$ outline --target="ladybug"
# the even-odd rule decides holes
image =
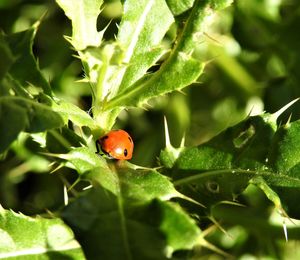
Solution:
[[[127,160],[131,160],[132,156],[134,145],[133,141],[129,134],[126,131],[122,130],[113,130],[101,137],[96,141],[100,146],[102,151],[111,158],[116,159]],[[99,152],[97,144],[96,143],[97,148],[97,152]]]

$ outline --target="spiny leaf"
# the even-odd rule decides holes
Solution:
[[[15,58],[15,59],[9,70],[10,75],[24,87],[32,85],[37,89],[41,88],[40,92],[45,91],[43,92],[51,97],[51,89],[49,84],[44,77],[41,72],[36,61],[32,52],[32,47],[34,38],[38,28],[39,23],[35,23],[32,27],[25,31],[16,33],[10,35],[6,35],[4,38],[9,45],[11,51]]]
[[[87,126],[91,129],[94,130],[98,127],[95,122],[89,114],[81,109],[77,106],[71,103],[64,101],[60,101],[57,103],[53,102],[52,105],[54,111],[61,115],[61,116],[64,120],[66,124],[68,120],[70,120],[75,124],[78,126]]]
[[[68,154],[59,156],[61,158],[68,159],[81,174],[79,178],[91,181],[93,185],[92,189],[72,203],[64,210],[62,216],[71,226],[78,236],[88,258],[100,257],[114,259],[124,258],[129,259],[135,258],[140,259],[165,259],[178,249],[191,249],[197,242],[200,231],[195,222],[179,207],[166,201],[172,198],[182,196],[174,188],[172,184],[166,177],[151,169],[139,169],[124,161],[105,163],[107,161],[85,148],[76,148]],[[187,235],[177,236],[182,232]]]
[[[300,128],[300,120],[293,122],[286,125],[282,125],[277,131],[275,136],[270,150],[269,159],[269,164],[273,167],[275,171],[277,171],[282,174],[288,174],[293,172],[293,167],[297,167],[298,164],[300,164],[300,151],[299,147],[300,143],[300,138],[299,134]],[[297,174],[297,170],[293,173],[300,177],[300,174]]]
[[[281,182],[271,178],[266,181],[278,194],[289,216],[296,218],[300,218],[300,207],[297,199],[300,195],[300,183],[299,185],[300,177],[300,162],[299,158],[300,154],[300,140],[299,136],[300,124],[299,120],[280,127],[279,128],[276,133],[269,151],[268,162],[268,166],[282,178]],[[291,186],[292,182],[294,184]]]
[[[49,258],[63,258],[84,259],[84,256],[80,246],[74,238],[72,231],[59,219],[47,219],[40,217],[33,218],[3,209],[0,205],[0,259],[30,259],[34,258],[38,259]]]
[[[271,114],[265,114],[257,116],[250,117],[236,125],[227,129],[209,141],[196,147],[181,149],[177,159],[169,173],[175,180],[175,186],[183,188],[182,193],[208,206],[224,200],[234,200],[236,196],[242,193],[249,184],[249,182],[254,176],[259,175],[269,178],[271,175],[264,173],[268,170],[266,163],[269,150],[276,128],[276,123]]]
[[[62,118],[48,106],[35,102],[29,99],[18,97],[9,96],[0,97],[0,118],[1,128],[0,151],[4,151],[9,145],[17,136],[21,131],[24,131],[32,133],[45,131],[49,129],[56,128],[62,126],[63,124]]]
[[[300,165],[299,155],[300,139],[299,140],[300,121],[296,121],[282,126],[277,129],[276,123],[277,113],[273,114],[265,114],[248,118],[235,126],[229,128],[209,141],[196,147],[192,147],[178,150],[179,154],[177,160],[171,164],[171,169],[166,171],[175,179],[175,186],[182,188],[181,192],[186,195],[208,206],[224,200],[233,200],[244,191],[247,186],[251,183],[259,187],[274,204],[278,210],[285,214],[284,209],[290,217],[299,218],[300,209],[296,200],[300,195],[300,177],[299,173]]]
[[[152,66],[165,51],[161,46],[161,41],[174,20],[173,17],[164,0],[144,0],[140,1],[131,0],[124,2],[124,12],[117,37],[117,41],[122,47],[124,54],[123,63],[128,65],[125,69],[123,79],[118,91],[120,91],[130,86],[145,74],[148,69]],[[159,20],[159,26],[157,23]]]
[[[70,0],[56,0],[56,1],[64,11],[66,15],[72,22],[72,37],[71,42],[76,50],[83,50],[90,46],[100,46],[103,34],[103,32],[97,32],[97,19],[99,15],[103,0],[78,0],[74,1]]]
[[[110,129],[114,123],[116,118],[120,112],[122,105],[115,106],[113,110],[109,111],[104,111],[104,107],[107,101],[116,96],[122,90],[127,88],[143,76],[147,71],[165,52],[161,45],[161,41],[173,21],[173,18],[167,6],[163,0],[139,1],[133,1],[129,0],[124,3],[124,14],[121,21],[118,35],[115,43],[105,43],[100,48],[93,50],[88,50],[84,55],[87,61],[87,65],[85,69],[93,85],[94,100],[93,101],[93,114],[99,126],[104,129]],[[157,20],[161,20],[161,25],[157,26]]]
[[[250,117],[236,125],[225,130],[208,142],[198,146],[189,148],[183,151],[180,157],[178,158],[176,167],[180,169],[204,170],[215,169],[228,169],[240,167],[246,169],[259,169],[264,166],[272,139],[276,129],[276,122],[271,121],[272,115],[268,114],[264,114],[259,116]]]
[[[97,188],[92,190],[67,207],[63,213],[64,219],[73,229],[78,236],[85,252],[88,258],[95,258],[100,257],[106,259],[166,259],[171,256],[174,251],[184,249],[190,249],[195,245],[200,234],[200,230],[192,219],[179,207],[169,202],[155,200],[130,206],[120,197],[114,195],[105,189]]]
[[[220,8],[216,5],[211,6],[209,1],[195,1],[194,5],[187,20],[183,30],[179,35],[175,46],[167,60],[163,63],[158,71],[149,77],[148,76],[133,85],[122,91],[114,98],[109,101],[105,105],[104,109],[109,110],[119,106],[140,106],[152,98],[172,91],[179,90],[187,86],[196,81],[202,72],[205,64],[202,62],[193,58],[191,54],[195,48],[195,42],[200,42],[202,35],[205,30],[207,20],[213,11],[212,7]]]
[[[79,174],[83,174],[93,170],[100,172],[100,168],[103,168],[109,171],[109,169],[104,158],[98,155],[93,151],[86,147],[82,147],[73,149],[67,154],[55,155],[58,157],[66,160],[73,165],[73,166],[77,171]]]

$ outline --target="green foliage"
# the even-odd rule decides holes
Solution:
[[[292,175],[287,166],[288,162],[293,163],[296,167],[297,161],[294,156],[288,157],[285,150],[281,150],[282,146],[278,139],[278,135],[281,135],[282,127],[277,130],[274,127],[276,116],[268,114],[262,114],[264,115],[251,117],[234,126],[227,129],[206,143],[195,147],[186,148],[179,152],[176,159],[168,173],[175,181],[176,186],[184,186],[184,193],[207,206],[208,208],[221,201],[232,200],[244,191],[249,184],[249,182],[256,185],[264,191],[268,197],[280,209],[285,208],[290,217],[299,218],[298,211],[293,209],[296,205],[295,201],[283,201],[283,205],[281,205],[280,198],[272,189],[277,190],[285,194],[293,190],[298,191],[300,182],[296,174]],[[281,161],[279,158],[284,158],[281,164],[284,168],[278,168],[273,166],[274,152],[276,153],[276,163]],[[295,141],[296,137],[290,138],[286,137],[286,142],[291,141],[287,146],[291,147]],[[292,129],[300,123],[298,121],[290,123],[289,129]],[[293,154],[300,152],[294,145]],[[288,154],[292,153],[289,149]]]
[[[35,60],[32,52],[32,48],[34,37],[36,33],[39,23],[37,23],[28,30],[10,35],[4,37],[9,46],[14,59],[9,71],[9,74],[16,80],[24,87],[29,87],[33,85],[37,88],[36,91],[43,91],[46,95],[51,95],[51,90],[50,86],[40,72],[37,64]],[[26,68],[26,70],[23,69]]]
[[[72,230],[64,224],[62,220],[57,218],[49,219],[40,217],[32,218],[8,210],[4,210],[1,206],[0,211],[0,235],[1,239],[0,248],[0,259],[6,259],[10,258],[19,259],[32,259],[33,257],[37,259],[44,259],[48,258],[52,259],[56,258],[57,259],[69,258],[82,259],[84,256],[80,246],[74,238]]]
[[[158,173],[153,171],[133,171],[126,168],[113,172],[108,169],[97,168],[87,175],[100,182],[101,186],[95,185],[91,191],[85,194],[67,207],[62,214],[66,222],[74,229],[86,253],[88,258],[94,258],[100,255],[105,258],[117,259],[123,256],[129,259],[166,259],[166,255],[171,256],[173,252],[179,249],[191,249],[197,242],[200,232],[195,222],[179,206],[165,200],[177,195],[171,183]],[[99,252],[99,242],[102,245]]]
[[[103,0],[82,0],[74,2],[66,0],[58,0],[57,2],[61,8],[65,10],[65,14],[71,19],[72,23],[72,43],[74,47],[78,50],[82,50],[90,46],[99,46],[101,42],[102,38],[102,33],[97,31],[96,22],[99,14],[100,8],[103,3]]]
[[[118,1],[84,0],[76,1],[58,0],[48,5],[32,1],[5,1],[0,4],[0,57],[0,216],[0,258],[45,259],[180,259],[264,257],[277,260],[289,256],[287,252],[292,243],[281,244],[287,238],[297,242],[300,238],[299,222],[300,208],[297,199],[300,195],[300,136],[299,106],[296,102],[300,78],[295,71],[298,66],[297,33],[288,33],[299,19],[299,14],[283,4],[275,1],[237,1],[232,5],[232,0],[164,0]],[[109,159],[102,152],[96,153],[95,140],[113,128],[126,128],[131,131],[135,144],[133,162]],[[166,114],[164,147],[162,120]],[[285,112],[293,105],[293,116],[289,117]],[[296,11],[300,4],[293,3]],[[268,112],[262,112],[262,104]],[[185,131],[187,141],[182,140]]]
[[[0,98],[0,103],[1,115],[0,120],[1,124],[1,128],[0,135],[1,133],[0,151],[5,151],[11,143],[18,135],[21,131],[25,131],[30,133],[41,132],[45,131],[49,129],[56,128],[62,126],[63,122],[60,116],[50,108],[48,106],[38,103],[26,98],[10,96],[4,96]]]

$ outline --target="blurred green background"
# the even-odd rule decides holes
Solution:
[[[217,14],[213,19],[205,34],[205,41],[198,45],[195,55],[207,63],[204,73],[195,84],[179,92],[155,99],[151,103],[149,110],[131,109],[120,114],[116,127],[127,129],[135,141],[134,163],[145,166],[156,166],[160,151],[164,146],[164,132],[163,119],[165,115],[168,121],[172,144],[177,147],[185,136],[187,146],[197,145],[208,140],[219,132],[243,119],[248,115],[264,111],[275,112],[292,100],[300,96],[300,2],[296,0],[236,0],[231,7]],[[64,35],[71,35],[71,23],[53,0],[0,0],[0,28],[4,33],[9,34],[26,29],[38,20],[42,20],[34,43],[34,53],[46,78],[50,82],[55,94],[89,111],[91,102],[89,84],[76,82],[84,76],[80,61],[74,57],[75,53],[68,42],[64,39]],[[45,209],[55,209],[62,204],[62,188],[64,180],[57,175],[39,174],[47,171],[48,160],[42,156],[31,157],[38,149],[34,140],[25,139],[23,143],[14,144],[12,149],[0,163],[0,204],[30,214],[44,212]],[[98,30],[102,29],[111,21],[110,25],[104,35],[105,40],[113,39],[117,32],[117,24],[120,20],[122,9],[120,1],[106,1],[105,7],[98,20]],[[292,114],[292,120],[299,119],[300,104],[296,104],[281,116],[278,123],[287,121]],[[177,24],[173,24],[164,40],[167,47],[174,38]],[[65,174],[74,178],[71,171],[64,169]],[[180,22],[181,17],[177,17],[177,22]]]

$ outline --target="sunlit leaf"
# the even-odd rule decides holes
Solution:
[[[83,254],[80,246],[74,238],[72,230],[59,219],[48,219],[40,217],[31,218],[21,214],[18,214],[12,211],[4,210],[0,205],[0,259],[30,259],[34,258],[39,259],[50,258],[63,259],[61,258],[83,259],[85,258]]]
[[[93,129],[97,128],[95,121],[92,118],[89,114],[81,109],[77,106],[69,102],[63,101],[58,102],[60,103],[54,103],[53,101],[53,110],[58,113],[59,113],[66,123],[69,119],[70,120],[75,124],[79,126],[87,126]]]
[[[72,22],[72,39],[71,41],[76,50],[82,50],[90,46],[99,46],[102,39],[103,33],[97,31],[97,19],[100,12],[100,9],[103,3],[103,0],[76,0],[75,2],[71,0],[57,0],[57,2],[64,11],[66,15]]]
[[[104,106],[106,111],[118,106],[140,106],[146,103],[151,98],[171,92],[171,91],[180,90],[196,81],[202,73],[205,63],[193,58],[192,54],[195,49],[195,43],[200,42],[209,17],[214,10],[213,8],[218,9],[225,6],[232,1],[224,2],[218,4],[214,2],[210,5],[209,1],[202,1],[195,4],[189,15],[181,34],[179,35],[175,45],[169,56],[161,66],[159,70],[152,75],[145,77],[129,88],[123,90],[119,93]]]
[[[134,1],[125,1],[124,6],[124,14],[121,21],[117,38],[117,40],[124,50],[124,54],[123,63],[128,64],[120,86],[119,91],[130,86],[145,74],[147,71],[158,59],[165,51],[163,47],[161,47],[161,41],[174,20],[172,15],[165,2],[161,0],[152,0]],[[161,21],[158,26],[157,21]]]

